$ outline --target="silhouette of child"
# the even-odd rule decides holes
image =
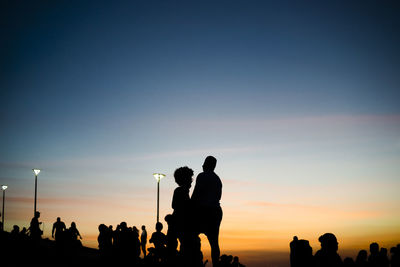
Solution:
[[[156,232],[153,233],[149,241],[149,242],[154,244],[154,254],[157,260],[157,261],[162,259],[164,258],[164,254],[166,247],[166,236],[165,234],[161,232],[163,228],[163,227],[162,223],[158,222],[156,224]]]

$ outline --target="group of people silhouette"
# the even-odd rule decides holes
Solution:
[[[203,233],[207,237],[210,244],[212,262],[213,266],[220,266],[219,230],[222,219],[222,210],[220,205],[220,201],[222,193],[222,183],[218,175],[214,172],[217,162],[216,158],[212,156],[208,156],[205,160],[203,166],[203,172],[197,176],[196,183],[191,198],[189,193],[193,180],[193,170],[186,166],[176,169],[174,173],[175,182],[179,185],[174,191],[172,199],[172,205],[173,213],[166,216],[165,221],[168,226],[167,235],[162,232],[164,226],[161,222],[157,222],[155,226],[156,231],[152,235],[149,242],[155,245],[146,252],[147,232],[143,225],[141,238],[139,241],[139,230],[135,227],[127,227],[126,222],[121,222],[114,231],[111,226],[103,224],[99,225],[99,237],[98,235],[99,249],[104,257],[108,257],[114,253],[120,254],[119,258],[124,258],[128,255],[135,258],[134,261],[138,260],[141,250],[145,259],[153,264],[160,264],[168,266],[204,266],[203,257],[201,250],[201,244],[199,234]],[[134,253],[127,253],[133,251]]]
[[[189,193],[193,180],[193,170],[186,166],[175,169],[174,176],[177,187],[174,191],[171,204],[173,212],[164,217],[168,228],[165,235],[163,231],[164,225],[158,221],[155,226],[155,231],[148,240],[146,226],[141,226],[141,234],[136,226],[128,227],[127,222],[121,222],[114,230],[112,225],[108,226],[104,224],[99,225],[98,245],[102,263],[118,263],[122,264],[126,262],[147,266],[205,266],[208,261],[204,262],[199,235],[203,233],[210,243],[212,266],[243,266],[237,257],[225,255],[220,256],[219,237],[219,231],[223,213],[220,204],[222,192],[222,181],[215,172],[217,161],[215,157],[207,156],[203,165],[203,171],[197,177],[195,186],[191,197]],[[58,216],[52,227],[52,235],[57,253],[73,248],[82,247],[80,240],[82,237],[73,221],[68,229]],[[28,229],[19,230],[19,226],[14,226],[10,242],[16,244],[17,236],[29,241],[25,244],[33,245],[37,248],[43,243],[40,216],[40,212],[35,212]],[[146,248],[147,240],[154,246]],[[142,253],[143,257],[139,258]]]
[[[292,242],[290,242],[290,263],[291,267],[400,267],[400,244],[390,249],[391,255],[389,259],[387,248],[383,248],[379,249],[379,245],[375,242],[370,244],[370,249],[369,247],[370,254],[365,250],[360,250],[355,260],[347,256],[343,261],[338,253],[338,242],[335,235],[331,233],[326,233],[318,238],[322,248],[314,254],[308,240],[303,239],[299,240],[297,236],[294,237]]]
[[[164,217],[167,227],[166,235],[163,233],[164,225],[160,222],[155,223],[155,231],[148,240],[146,225],[141,226],[141,231],[135,226],[129,227],[126,222],[121,222],[114,230],[112,225],[107,226],[103,224],[99,224],[98,246],[99,260],[94,266],[121,266],[127,263],[134,266],[155,266],[202,267],[206,265],[208,261],[204,261],[201,246],[200,234],[204,234],[208,239],[211,249],[212,267],[244,266],[239,262],[239,258],[228,255],[220,255],[219,238],[219,230],[223,215],[220,203],[222,192],[222,181],[215,172],[217,161],[215,157],[209,155],[202,164],[203,172],[197,176],[192,195],[189,194],[193,179],[193,170],[186,166],[177,168],[174,173],[174,177],[177,187],[174,191],[171,204],[173,212]],[[338,244],[335,234],[327,233],[318,238],[322,248],[314,254],[308,241],[295,236],[290,244],[290,267],[400,267],[400,244],[390,249],[390,258],[386,248],[379,248],[378,243],[371,243],[369,253],[365,250],[361,250],[355,260],[346,257],[343,261],[338,253]],[[43,246],[40,212],[35,212],[28,229],[24,227],[21,231],[17,224],[9,234],[0,229],[0,250],[15,252],[19,249],[26,252],[33,258],[37,256],[42,248],[49,250],[50,245]],[[52,236],[55,241],[55,253],[51,253],[56,258],[65,251],[69,253],[67,257],[78,254],[85,249],[80,242],[82,238],[74,221],[68,229],[58,216],[52,227]],[[154,246],[147,249],[147,241]],[[41,263],[40,258],[35,263]],[[81,265],[88,266],[88,262]],[[26,261],[31,265],[32,261]]]

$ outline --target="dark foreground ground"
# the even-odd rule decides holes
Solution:
[[[55,242],[47,239],[43,239],[35,242],[27,238],[21,238],[17,239],[12,237],[10,233],[4,232],[0,232],[0,257],[1,259],[0,266],[10,267],[21,266],[58,266],[62,267],[67,266],[104,266],[98,250],[81,246],[80,247],[62,248],[57,246]]]
[[[82,246],[79,242],[60,245],[60,244],[48,239],[43,239],[35,241],[31,240],[28,236],[16,236],[9,233],[0,231],[0,267],[36,266],[47,267],[45,266],[64,267],[89,267],[93,266],[100,267],[104,266],[111,267],[129,266],[136,267],[182,267],[186,265],[178,262],[169,263],[158,261],[153,257],[149,256],[144,259],[132,257],[134,251],[125,251],[122,258],[120,253],[115,253],[106,255],[102,254],[99,250]],[[193,266],[194,267],[212,266],[211,262]],[[236,266],[240,267],[245,265],[239,265],[225,264],[222,266]],[[227,260],[226,255],[220,258]]]

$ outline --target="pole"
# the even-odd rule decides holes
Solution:
[[[159,221],[159,189],[160,179],[158,179],[157,184],[157,224]]]
[[[36,209],[37,195],[37,175],[35,175],[35,192],[34,207],[34,217],[35,215],[37,210]]]
[[[2,229],[0,230],[4,230],[4,218],[5,214],[4,216],[5,204],[5,190],[3,190],[3,199],[2,214]]]

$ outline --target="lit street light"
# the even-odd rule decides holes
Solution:
[[[2,229],[0,230],[4,230],[4,220],[5,214],[4,216],[5,204],[5,191],[8,187],[7,185],[3,185],[2,184],[1,189],[3,192],[3,202],[2,206],[3,204],[2,209]]]
[[[35,177],[35,190],[34,205],[34,216],[35,216],[37,209],[36,211],[37,195],[37,177],[40,172],[40,169],[32,169],[33,173],[34,171]]]
[[[153,173],[153,176],[156,178],[157,182],[157,224],[159,221],[159,188],[160,180],[167,175],[159,173]]]

